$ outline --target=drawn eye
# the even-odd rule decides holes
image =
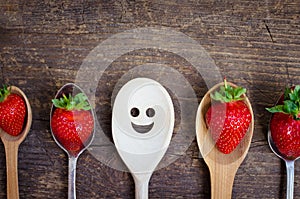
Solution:
[[[132,117],[136,117],[140,115],[139,114],[140,112],[138,108],[132,108],[130,112],[130,113]]]
[[[153,118],[155,114],[155,110],[152,108],[148,108],[146,111],[146,115],[151,118],[152,116]]]

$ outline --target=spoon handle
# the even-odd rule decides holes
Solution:
[[[286,163],[287,175],[287,194],[286,198],[289,199],[293,199],[294,183],[294,161],[290,161],[286,160],[285,163]]]
[[[232,191],[233,185],[234,180],[237,169],[234,168],[234,165],[231,169],[229,166],[217,166],[210,172],[211,186],[211,199],[231,199],[232,195]]]
[[[10,142],[6,141],[3,140],[4,146],[5,146],[6,160],[7,180],[7,199],[19,199],[18,176],[18,170],[17,166],[18,160],[18,144],[14,142]]]
[[[141,173],[139,174],[133,174],[133,176],[135,184],[135,199],[148,199],[148,187],[151,176],[151,173]]]
[[[68,179],[68,199],[76,199],[76,189],[75,185],[76,175],[76,171],[77,157],[71,156],[69,158],[69,165],[68,165],[69,167],[68,176],[69,174]]]

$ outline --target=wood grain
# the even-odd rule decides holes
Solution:
[[[299,84],[300,42],[299,1],[286,0],[220,1],[209,0],[201,1],[135,1],[129,0],[111,1],[97,0],[85,1],[77,0],[71,1],[5,0],[0,2],[0,84],[4,83],[17,86],[25,92],[31,104],[33,112],[33,120],[32,127],[25,141],[20,145],[18,164],[20,198],[67,198],[67,157],[54,142],[49,131],[49,116],[52,99],[59,88],[66,83],[75,81],[77,72],[88,53],[102,42],[118,33],[140,27],[167,27],[184,34],[198,42],[207,52],[217,65],[222,76],[226,76],[229,81],[247,88],[247,95],[252,105],[255,116],[255,126],[253,138],[248,155],[236,173],[233,189],[232,198],[242,198],[277,199],[285,197],[285,165],[270,151],[266,138],[268,122],[270,115],[264,108],[273,105],[287,84]],[[111,97],[114,87],[120,78],[132,68],[147,63],[162,63],[178,71],[188,80],[195,92],[199,102],[208,89],[202,77],[189,62],[174,53],[153,49],[140,49],[121,56],[109,66],[98,83],[96,94],[95,108],[101,128],[111,140],[110,120],[111,116]],[[177,155],[178,159],[168,166],[155,172],[152,177],[149,186],[149,198],[210,198],[210,179],[208,169],[199,154],[195,138],[184,154]],[[100,161],[87,151],[78,159],[77,182],[77,198],[134,198],[134,187],[133,180],[129,173],[113,169]],[[6,175],[4,146],[0,146],[0,198],[6,198]],[[295,198],[300,198],[300,171],[296,161],[295,182]],[[168,77],[168,70],[159,77]],[[180,113],[180,106],[174,108]],[[171,99],[177,99],[173,94]],[[188,125],[194,125],[192,120]]]

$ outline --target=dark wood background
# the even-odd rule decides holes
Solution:
[[[75,81],[76,74],[88,53],[103,41],[117,33],[141,27],[167,27],[185,34],[203,46],[218,67],[222,76],[226,76],[229,81],[246,87],[255,113],[255,129],[249,153],[239,169],[235,178],[233,190],[233,198],[242,198],[277,199],[285,197],[286,178],[285,165],[270,150],[266,139],[267,127],[270,114],[264,109],[274,103],[287,84],[300,84],[300,2],[285,0],[258,0],[222,1],[216,0],[194,1],[190,0],[174,1],[139,1],[129,0],[107,1],[75,0],[77,1],[0,0],[0,83],[18,86],[27,94],[33,108],[33,121],[31,130],[19,150],[19,180],[20,198],[67,198],[67,155],[54,143],[49,128],[49,115],[52,99],[57,91],[63,84]],[[210,188],[209,171],[202,158],[201,159],[195,138],[188,150],[173,163],[153,174],[149,187],[149,198],[210,198]],[[110,96],[116,82],[129,69],[142,64],[160,62],[176,69],[187,78],[195,91],[199,102],[207,89],[201,75],[195,71],[187,61],[171,53],[154,49],[144,49],[125,54],[112,63],[105,78],[99,83],[96,107],[97,114],[102,114],[100,123],[109,138],[111,134],[110,126],[111,108]],[[77,198],[134,198],[134,184],[130,173],[119,171],[109,167],[96,159],[87,151],[78,159],[77,182]],[[0,198],[6,198],[6,176],[4,147],[0,144]],[[295,198],[300,198],[300,168],[296,161],[295,170]]]

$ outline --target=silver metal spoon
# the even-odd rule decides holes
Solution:
[[[289,199],[293,199],[294,185],[294,162],[300,157],[294,158],[296,159],[285,158],[285,157],[277,148],[274,142],[273,141],[271,134],[270,126],[270,122],[272,118],[272,115],[269,122],[268,131],[268,142],[270,147],[273,152],[274,153],[285,162],[287,175],[287,191],[286,198]],[[283,97],[281,95],[281,97],[279,99]],[[276,105],[278,103],[277,101]]]
[[[93,131],[90,137],[84,145],[84,148],[79,151],[78,153],[74,153],[67,150],[64,147],[56,138],[52,131],[52,129],[51,125],[50,126],[51,133],[54,139],[58,146],[64,150],[68,155],[68,162],[69,166],[68,177],[68,199],[76,199],[76,189],[75,185],[76,177],[76,168],[77,160],[81,153],[88,148],[92,141],[94,137],[95,127],[95,116],[93,111],[91,108],[91,112],[94,122],[94,126]],[[69,84],[66,84],[62,87],[60,89],[57,93],[55,97],[55,99],[61,98],[65,93],[66,97],[68,94],[72,94],[74,96],[78,93],[84,93],[82,89],[76,85],[72,83],[67,83]],[[53,114],[55,109],[57,109],[52,104],[50,115],[50,124],[51,124],[51,120]],[[90,104],[89,100],[88,103]]]

